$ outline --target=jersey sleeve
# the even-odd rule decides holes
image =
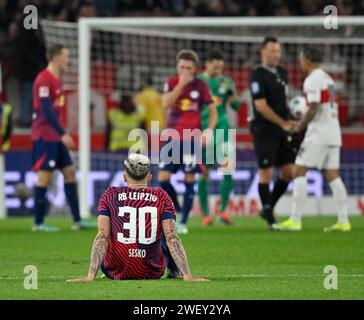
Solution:
[[[64,128],[61,126],[57,116],[52,107],[52,102],[50,98],[41,98],[40,100],[41,108],[46,118],[50,124],[55,130],[58,134],[62,136],[65,132]]]
[[[175,208],[173,202],[167,193],[163,190],[163,196],[161,197],[161,201],[163,201],[164,205],[163,209],[161,213],[161,218],[162,222],[164,220],[171,219],[176,220],[176,213]]]
[[[207,84],[202,80],[201,81],[201,87],[202,91],[201,93],[203,102],[202,100],[202,102],[204,105],[208,105],[212,103],[213,102],[210,90]]]
[[[99,202],[97,210],[97,216],[101,215],[105,215],[110,217],[110,210],[108,204],[108,194],[109,196],[108,188],[103,194],[100,199]]]
[[[59,135],[65,134],[65,130],[62,127],[58,119],[58,117],[53,110],[52,93],[52,88],[51,83],[49,79],[45,77],[41,77],[37,85],[36,89],[36,93],[39,99],[40,108],[41,112],[45,115],[46,118],[49,123]]]
[[[46,78],[41,76],[39,80],[38,81],[36,89],[36,93],[39,99],[51,99],[51,85],[50,81]]]
[[[309,103],[320,103],[321,99],[321,91],[320,86],[316,78],[312,77],[309,77],[305,80],[304,85],[304,93],[308,104]]]
[[[261,99],[266,97],[266,94],[264,88],[264,84],[262,79],[257,71],[254,71],[251,76],[249,87],[253,100],[257,99]]]

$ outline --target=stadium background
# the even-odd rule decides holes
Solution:
[[[65,78],[67,93],[63,123],[71,130],[77,141],[77,21],[80,17],[109,16],[135,17],[140,16],[285,16],[295,15],[308,16],[322,14],[325,4],[337,5],[339,15],[363,15],[363,3],[358,1],[244,1],[244,6],[238,1],[140,1],[137,6],[130,1],[0,1],[1,22],[0,43],[3,87],[2,98],[13,106],[15,131],[11,141],[11,151],[6,154],[6,183],[7,205],[10,215],[29,215],[33,200],[22,201],[14,195],[16,184],[23,183],[31,188],[35,182],[35,173],[30,170],[30,151],[31,145],[29,123],[21,123],[21,99],[25,93],[24,88],[26,77],[22,71],[27,62],[37,59],[33,64],[35,69],[43,63],[39,54],[47,44],[62,41],[71,48],[72,56],[71,66]],[[187,45],[197,50],[202,59],[210,47],[220,47],[226,54],[226,72],[235,80],[238,92],[242,99],[242,105],[237,115],[230,114],[230,119],[238,131],[238,159],[234,194],[230,208],[234,215],[256,215],[260,207],[256,189],[256,169],[247,120],[250,104],[247,86],[250,71],[259,58],[259,42],[243,43],[221,41],[222,35],[214,38],[188,39],[188,34],[167,37],[161,40],[142,31],[133,34],[99,30],[93,34],[92,59],[92,132],[91,145],[92,151],[90,193],[89,204],[93,209],[99,196],[108,185],[121,183],[121,160],[125,155],[105,153],[105,120],[107,110],[115,105],[115,93],[136,93],[146,75],[152,75],[154,86],[161,92],[164,79],[174,70],[174,56],[177,49]],[[324,46],[326,68],[335,80],[339,89],[339,116],[343,130],[342,171],[343,179],[351,196],[350,214],[364,214],[364,116],[363,45],[334,43],[330,46]],[[330,194],[327,186],[314,170],[310,175],[310,205],[309,214],[333,213],[335,208],[324,201],[316,201]],[[23,44],[29,43],[34,35],[20,27],[23,16],[19,13],[26,4],[35,4],[42,19],[41,33],[37,33],[38,51],[24,50]],[[299,43],[283,43],[283,63],[289,72],[292,94],[299,93],[302,85],[302,75],[297,64],[297,50]],[[58,175],[54,180],[49,196],[52,214],[65,214],[61,179]],[[210,186],[211,202],[216,206],[218,199],[214,197],[218,190],[220,174],[213,172]],[[338,35],[347,38],[361,36],[362,31],[348,28]],[[173,180],[179,192],[183,194],[183,185],[179,186],[182,176],[176,175]],[[288,37],[298,31],[294,30],[284,33],[281,29],[276,36]],[[278,208],[278,213],[287,214],[284,198]],[[262,28],[258,37],[270,31]],[[194,210],[197,214],[199,209],[196,201]],[[153,168],[154,178],[158,168]],[[73,154],[77,163],[78,154]],[[203,34],[207,30],[198,30]],[[155,178],[152,185],[157,185]],[[240,37],[238,33],[231,36]]]

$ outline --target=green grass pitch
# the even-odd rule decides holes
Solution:
[[[322,228],[335,222],[335,217],[313,217],[303,219],[304,230],[299,233],[270,232],[266,230],[264,222],[258,218],[235,217],[233,226],[223,226],[217,222],[211,227],[202,227],[200,218],[193,218],[190,222],[190,233],[181,237],[187,252],[192,273],[196,276],[207,276],[212,281],[205,283],[189,283],[178,280],[167,279],[138,281],[113,281],[100,278],[91,283],[67,283],[65,279],[85,275],[88,269],[90,251],[96,230],[76,232],[70,230],[70,218],[48,218],[46,222],[62,227],[62,232],[54,234],[32,233],[30,229],[32,223],[30,218],[11,218],[0,221],[0,299],[364,299],[364,219],[360,217],[352,218],[353,231],[348,233],[328,234],[322,232]],[[38,290],[24,290],[24,269],[25,265],[35,265],[38,270]],[[338,271],[338,290],[328,290],[324,288],[324,269],[325,265],[335,265]]]

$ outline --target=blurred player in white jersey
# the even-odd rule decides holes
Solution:
[[[319,50],[313,47],[308,46],[304,47],[300,55],[300,63],[302,70],[307,76],[304,82],[304,92],[309,109],[303,118],[294,128],[294,132],[300,132],[307,128],[304,139],[302,143],[295,162],[294,175],[294,180],[293,203],[291,217],[283,222],[277,225],[277,229],[281,230],[298,231],[302,230],[301,216],[304,209],[307,193],[307,180],[305,176],[306,172],[311,168],[315,168],[323,170],[337,204],[338,222],[332,226],[324,229],[324,231],[351,231],[351,225],[348,220],[347,195],[347,191],[339,174],[340,162],[340,148],[342,144],[340,125],[338,119],[338,112],[334,94],[335,84],[332,78],[324,71],[320,67],[322,56]]]

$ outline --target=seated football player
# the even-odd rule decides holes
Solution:
[[[150,160],[146,156],[134,153],[129,155],[128,159],[124,161],[125,169],[124,177],[127,186],[121,188],[117,187],[109,187],[104,193],[100,199],[98,207],[98,233],[93,244],[88,275],[84,278],[72,279],[67,281],[94,281],[100,268],[106,277],[114,280],[135,279],[158,279],[162,277],[167,267],[169,278],[181,278],[186,281],[207,281],[203,278],[194,278],[190,272],[184,247],[175,230],[175,224],[176,212],[172,201],[166,192],[160,188],[150,188],[146,186],[151,179],[150,168]]]

